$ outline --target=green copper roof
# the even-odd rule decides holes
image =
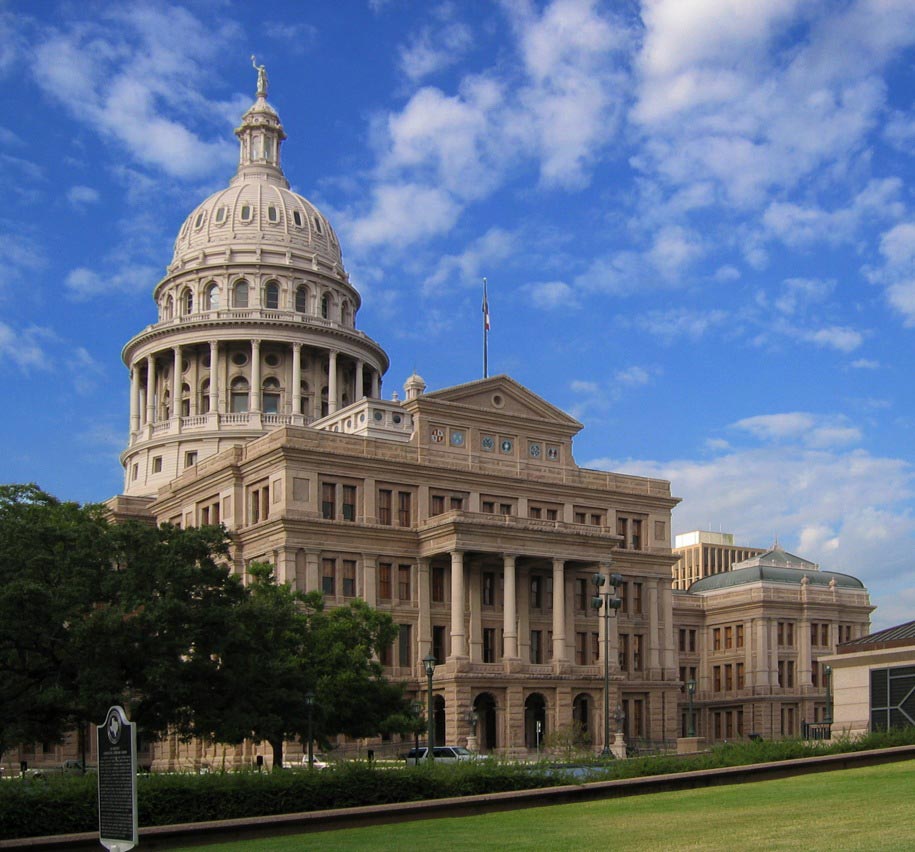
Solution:
[[[864,589],[863,583],[855,577],[841,573],[817,570],[814,563],[792,555],[777,547],[767,553],[739,563],[730,571],[709,576],[696,581],[688,589],[691,594],[744,585],[756,582],[774,582],[800,585],[805,577],[811,585],[828,587],[833,579],[839,588]],[[803,565],[811,568],[799,567]]]

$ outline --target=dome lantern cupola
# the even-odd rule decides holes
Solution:
[[[231,181],[231,185],[257,178],[289,188],[289,184],[280,166],[280,147],[286,136],[278,115],[267,101],[268,78],[265,67],[257,65],[252,55],[252,63],[258,74],[256,101],[242,117],[242,124],[234,131],[240,142],[239,165],[236,174]]]

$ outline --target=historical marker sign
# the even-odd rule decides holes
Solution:
[[[137,802],[136,785],[137,770],[136,751],[136,726],[129,722],[123,709],[115,705],[108,712],[105,723],[97,727],[99,831],[101,844],[113,852],[125,852],[138,844]]]

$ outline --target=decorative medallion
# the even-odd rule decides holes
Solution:
[[[464,444],[464,435],[463,431],[459,430],[451,430],[450,436],[451,444],[456,447],[462,447]]]
[[[513,452],[513,441],[506,438],[502,440],[500,446],[501,452],[508,454]]]
[[[547,449],[547,456],[548,460],[553,461],[557,461],[559,458],[559,448],[554,446],[549,446]]]
[[[534,458],[539,458],[541,455],[541,447],[539,443],[529,443],[529,455]]]
[[[431,431],[430,436],[433,443],[444,443],[444,430],[440,428],[433,428]]]
[[[495,446],[495,439],[491,436],[487,435],[482,437],[481,442],[482,449],[486,451],[492,451]]]

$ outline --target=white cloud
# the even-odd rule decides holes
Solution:
[[[670,343],[680,338],[696,341],[703,337],[707,331],[723,324],[728,320],[729,316],[725,311],[716,309],[705,311],[692,310],[685,308],[673,308],[663,311],[650,311],[636,319],[635,324],[663,342]]]
[[[875,267],[865,267],[863,271],[866,277],[874,283],[884,285],[886,298],[891,307],[902,316],[904,325],[908,327],[915,326],[915,222],[908,221],[897,224],[882,234],[880,241],[880,253],[883,259],[882,265]]]
[[[805,412],[789,412],[748,417],[731,424],[731,428],[739,430],[767,443],[780,443],[791,441],[810,447],[821,447],[842,446],[861,440],[861,433],[859,429],[849,424],[845,416],[834,416],[816,415]]]
[[[573,380],[570,385],[571,390],[576,393],[583,394],[597,394],[599,391],[599,386],[596,382],[584,380]]]
[[[877,360],[861,358],[851,362],[850,366],[855,369],[875,370],[880,368],[880,364]]]
[[[783,314],[794,314],[800,309],[812,303],[818,303],[823,301],[835,290],[835,280],[800,278],[788,278],[783,283],[782,293],[775,300],[775,307]]]
[[[67,193],[67,200],[75,209],[82,210],[87,206],[98,202],[100,197],[98,191],[91,187],[79,185],[77,185],[70,188]]]
[[[459,254],[446,255],[440,259],[431,275],[423,282],[423,289],[428,293],[442,291],[450,282],[455,281],[461,286],[470,287],[481,286],[482,277],[491,277],[494,269],[512,255],[517,249],[518,241],[516,235],[494,226]],[[493,287],[498,285],[493,277]]]
[[[644,385],[650,382],[652,375],[652,371],[641,366],[633,365],[615,372],[615,381],[630,387],[635,387]]]
[[[223,138],[221,125],[214,141],[205,140],[189,129],[193,112],[194,123],[221,115],[224,106],[204,100],[193,86],[205,76],[207,61],[232,43],[237,31],[232,23],[203,22],[179,7],[146,7],[135,5],[115,8],[91,23],[84,21],[52,31],[34,49],[33,73],[40,87],[64,106],[74,118],[125,147],[135,160],[175,177],[194,178],[227,168],[235,158],[234,146]],[[192,54],[183,47],[187,44],[195,45]]]
[[[0,265],[5,271],[5,276],[7,283],[11,280],[18,280],[24,276],[33,274],[47,265],[47,258],[44,251],[30,235],[9,230],[0,230]]]
[[[575,292],[567,283],[558,281],[527,284],[522,289],[529,295],[534,306],[542,310],[567,309],[577,307],[578,303]]]
[[[411,81],[416,81],[449,67],[458,62],[473,45],[472,33],[469,27],[457,20],[445,20],[437,27],[425,27],[400,49],[400,68]]]
[[[0,365],[7,361],[24,370],[34,369],[51,370],[53,361],[46,352],[46,344],[56,338],[50,329],[34,326],[17,329],[0,320]]]
[[[269,20],[263,24],[265,34],[270,38],[287,44],[295,54],[303,54],[314,45],[318,37],[318,28],[311,24],[301,21],[294,23],[287,21]]]
[[[116,272],[101,274],[84,266],[71,270],[65,278],[65,285],[72,298],[78,301],[86,300],[105,293],[113,291],[149,292],[159,279],[159,271],[156,267],[144,265],[135,265],[126,267],[118,267]]]
[[[831,326],[814,331],[806,332],[804,336],[808,340],[819,346],[834,349],[847,353],[859,348],[865,339],[861,333],[853,329],[846,327]]]

